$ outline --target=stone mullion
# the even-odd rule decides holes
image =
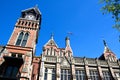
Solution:
[[[86,76],[87,80],[91,80],[90,77],[89,70],[88,63],[85,57],[84,59],[85,68]]]
[[[75,65],[74,64],[75,62],[72,56],[71,61],[72,62],[71,65],[72,77],[73,79],[71,80],[76,80],[75,71]]]

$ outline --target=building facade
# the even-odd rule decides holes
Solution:
[[[1,46],[0,49],[0,80],[120,80],[120,61],[118,60],[116,55],[110,50],[105,41],[103,41],[104,45],[104,50],[102,54],[99,58],[94,58],[78,57],[74,57],[72,49],[70,45],[70,41],[69,37],[66,37],[65,40],[65,44],[66,44],[65,48],[59,48],[54,39],[52,34],[51,37],[48,41],[43,47],[42,53],[41,56],[35,56],[35,53],[36,45],[38,41],[38,34],[40,30],[41,20],[41,13],[37,7],[33,7],[22,11],[21,14],[21,16],[17,21],[15,25],[14,29],[10,38],[6,46]]]

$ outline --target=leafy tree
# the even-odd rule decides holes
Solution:
[[[120,0],[100,0],[100,1],[103,5],[104,6],[100,9],[104,12],[102,13],[105,14],[110,13],[111,14],[113,19],[115,20],[115,24],[113,26],[114,28],[118,28],[116,29],[120,31]]]

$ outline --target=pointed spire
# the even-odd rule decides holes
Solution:
[[[105,40],[103,40],[104,46],[107,46],[107,44]]]
[[[105,40],[103,40],[103,43],[105,47],[104,49],[104,53],[111,52],[111,50],[109,49]]]
[[[54,35],[55,34],[51,33],[51,39],[53,40]]]

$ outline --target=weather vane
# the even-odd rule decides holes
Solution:
[[[68,37],[69,36],[74,34],[71,32],[67,32]]]

